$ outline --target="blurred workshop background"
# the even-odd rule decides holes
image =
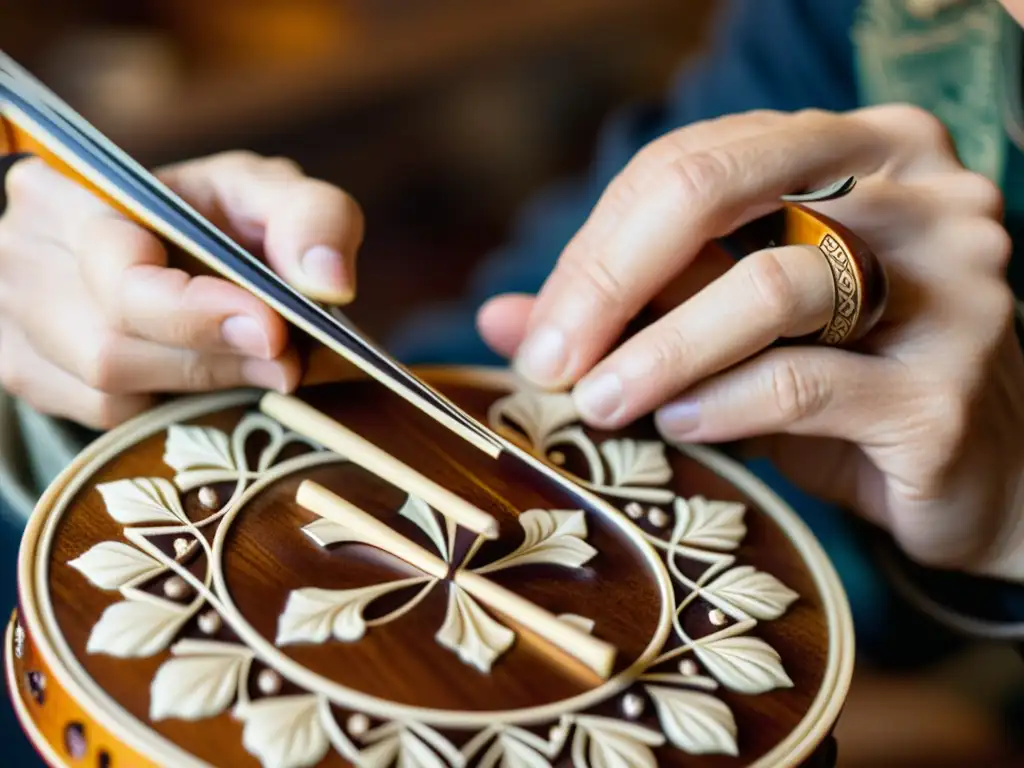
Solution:
[[[701,48],[714,11],[711,0],[209,0],[1,0],[0,46],[41,78],[123,148],[149,167],[235,147],[295,158],[308,173],[339,184],[361,201],[369,225],[359,267],[359,297],[348,311],[375,338],[384,338],[410,312],[460,293],[474,264],[503,240],[519,206],[544,185],[586,167],[602,118],[621,104],[661,94],[680,67]],[[906,677],[861,669],[838,730],[841,766],[1011,765],[1004,750],[1010,734],[1019,730],[993,702],[1002,701],[1008,686],[1020,683],[1023,666],[1007,648],[982,645]],[[3,701],[3,727],[10,727],[9,705]]]
[[[659,93],[681,61],[700,44],[712,3],[708,0],[524,0],[498,3],[470,0],[4,0],[0,5],[0,45],[138,160],[150,166],[236,147],[295,158],[308,173],[344,186],[364,206],[369,226],[359,268],[360,295],[350,312],[374,337],[383,338],[405,313],[458,292],[473,262],[500,241],[517,205],[552,178],[585,166],[601,117],[623,101]]]

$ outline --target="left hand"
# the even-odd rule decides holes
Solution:
[[[1004,277],[1012,243],[1000,223],[1002,200],[997,186],[960,166],[943,125],[931,115],[908,106],[885,106],[844,113],[748,113],[695,124],[661,137],[640,151],[607,189],[587,222],[568,245],[538,297],[500,296],[481,309],[479,328],[491,347],[511,357],[522,377],[547,388],[571,387],[582,418],[595,428],[614,429],[655,410],[657,427],[669,440],[703,442],[753,439],[797,485],[816,496],[847,505],[889,530],[908,554],[924,564],[1024,580],[1024,359],[1013,329],[1013,297]],[[890,297],[883,320],[854,350],[820,346],[772,347],[779,338],[802,336],[823,327],[832,314],[833,279],[817,247],[766,248],[734,264],[711,264],[699,257],[704,244],[779,206],[781,196],[855,174],[859,184],[847,197],[813,206],[858,234],[873,250],[890,276]],[[626,325],[643,307],[674,292],[676,299],[662,318],[613,350]]]
[[[152,232],[121,214],[92,192],[51,168],[39,157],[17,161],[3,179],[7,202],[0,214],[0,388],[42,414],[64,418],[98,430],[107,430],[152,407],[164,393],[211,391],[244,385],[292,391],[305,372],[285,319],[252,293],[217,275],[191,274],[175,266],[161,240]],[[158,176],[198,211],[304,293],[332,305],[346,303],[355,293],[355,265],[365,226],[357,201],[336,186],[308,177],[291,161],[243,152],[228,152],[159,169]]]

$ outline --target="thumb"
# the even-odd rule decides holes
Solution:
[[[355,269],[357,252],[362,243],[364,232],[364,215],[355,200],[336,186],[307,176],[291,161],[278,158],[265,158],[249,152],[230,152],[165,168],[159,172],[160,178],[192,205],[248,248],[261,252],[271,267],[287,281],[314,299],[332,304],[346,304],[354,298],[356,285]]]
[[[485,343],[496,353],[506,358],[512,358],[524,338],[529,314],[535,300],[533,296],[522,294],[504,294],[491,299],[480,308],[477,317],[477,327]]]

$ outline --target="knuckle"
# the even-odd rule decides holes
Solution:
[[[835,113],[816,107],[808,107],[798,110],[794,115],[801,123],[805,123],[812,126],[818,126],[824,123],[833,121],[837,118]]]
[[[946,386],[933,392],[930,412],[931,432],[935,438],[934,446],[941,449],[936,451],[936,455],[947,457],[949,461],[953,461],[967,437],[970,428],[972,412],[972,398],[967,387]],[[945,466],[938,466],[932,473],[938,481],[944,474]]]
[[[621,279],[609,268],[603,259],[591,257],[571,259],[565,263],[570,275],[567,282],[582,281],[584,285],[583,290],[591,296],[601,311],[617,314],[624,310],[626,303],[626,291]]]
[[[275,156],[263,158],[262,165],[268,172],[285,176],[299,176],[303,175],[303,170],[300,164],[296,161],[290,158],[282,156]]]
[[[627,166],[618,170],[616,176],[626,175],[630,166],[642,165],[647,166],[660,166],[677,156],[680,149],[685,146],[684,132],[680,130],[675,130],[647,141],[634,153],[630,162]]]
[[[183,271],[175,269],[161,269],[158,275],[154,275],[154,286],[159,280],[159,287],[166,295],[175,297],[175,310],[167,320],[162,333],[175,344],[180,347],[191,348],[205,343],[211,332],[209,318],[206,311],[210,294],[208,290],[209,280],[201,276],[193,277]],[[135,322],[125,316],[124,323],[129,327],[120,329],[124,332],[134,331]]]
[[[1005,203],[1004,194],[998,184],[981,174],[973,172],[964,172],[957,182],[965,199],[970,200],[973,208],[978,214],[997,221],[1002,218]]]
[[[349,217],[362,217],[362,210],[357,201],[340,188],[328,182],[316,179],[304,178],[296,186],[295,204],[304,209],[312,208],[334,215],[340,214]]]
[[[116,333],[106,332],[101,334],[88,350],[82,364],[81,378],[84,383],[91,388],[102,392],[116,392],[120,385],[119,359],[121,348],[121,339]]]
[[[216,160],[225,165],[239,167],[250,167],[259,163],[263,158],[261,155],[251,150],[243,149],[235,149],[223,152],[216,156]]]
[[[691,360],[696,356],[691,354],[692,345],[680,327],[669,324],[665,333],[658,334],[657,338],[653,339],[650,348],[650,363],[647,369],[653,372],[656,378],[667,380],[673,379],[683,367],[684,361]]]
[[[776,322],[780,322],[789,317],[798,304],[796,291],[792,281],[776,250],[768,249],[749,255],[744,261],[747,265],[746,275],[754,299],[767,313],[770,319]]]
[[[666,172],[666,186],[677,207],[685,211],[690,211],[695,206],[699,208],[706,207],[719,197],[730,181],[737,176],[736,159],[729,153],[713,149],[692,152],[668,164]]]
[[[184,387],[191,391],[206,391],[215,389],[218,382],[218,378],[212,366],[208,365],[199,355],[188,356],[183,364],[182,373]]]
[[[797,421],[810,417],[824,408],[828,400],[828,391],[822,378],[802,369],[791,360],[779,360],[770,369],[769,383],[773,400],[778,413],[786,423]]]
[[[168,320],[164,331],[166,338],[179,347],[189,349],[202,345],[206,340],[206,329],[199,323],[192,321],[187,310],[179,310],[174,317]]]
[[[778,121],[782,118],[786,117],[786,113],[779,110],[764,108],[758,108],[749,110],[743,114],[747,120],[760,124],[767,124]]]
[[[240,149],[227,151],[217,156],[220,163],[227,167],[254,174],[266,176],[289,176],[302,175],[302,169],[296,161],[283,156],[266,156],[250,150]]]
[[[950,135],[947,127],[943,121],[927,109],[911,103],[896,103],[884,107],[886,116],[896,124],[902,126],[919,141],[933,147],[938,146],[947,146],[950,142]]]
[[[224,384],[228,383],[228,372],[225,368],[216,366],[216,360],[201,354],[188,354],[182,362],[181,375],[181,384],[187,391],[204,392],[220,388]]]
[[[1000,222],[990,219],[978,219],[971,229],[968,241],[973,252],[985,262],[991,264],[1002,272],[1009,263],[1013,250],[1013,239]]]
[[[637,173],[633,174],[623,171],[618,172],[611,183],[607,186],[601,195],[599,203],[600,215],[608,221],[620,221],[626,214],[630,206],[637,198],[639,194],[639,181],[647,171],[638,167]],[[586,225],[580,232],[589,234],[593,228]],[[654,164],[648,163],[647,168],[655,168]],[[596,215],[592,215],[589,219],[594,220]]]
[[[80,420],[92,428],[101,431],[108,431],[121,425],[130,415],[122,405],[122,400],[118,396],[101,393],[85,408]]]

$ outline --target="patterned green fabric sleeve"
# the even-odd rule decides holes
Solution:
[[[40,414],[23,402],[0,389],[0,493],[17,518],[22,522],[28,518],[38,498],[54,479],[90,441],[92,433],[61,420]]]

